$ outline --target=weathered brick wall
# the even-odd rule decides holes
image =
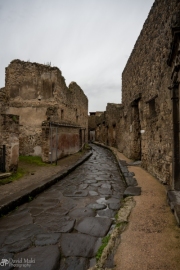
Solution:
[[[124,131],[119,133],[118,142],[118,147],[124,154],[130,158],[137,159],[141,158],[143,167],[146,169],[160,180],[169,184],[172,182],[172,105],[170,95],[168,88],[170,84],[171,70],[167,65],[167,61],[170,48],[171,38],[171,20],[174,13],[180,10],[180,4],[178,0],[164,1],[156,0],[151,10],[127,63],[122,75],[122,102],[125,107],[120,119],[120,126],[122,126]]]
[[[76,123],[76,125],[79,125],[85,128],[85,135],[86,143],[88,140],[88,100],[82,89],[74,82],[71,82],[69,86],[69,90],[71,91],[72,99],[72,103],[74,104],[75,116],[76,117],[74,123]]]
[[[96,122],[95,121],[96,115],[89,115],[88,118],[88,127],[91,131],[91,129],[95,129],[96,127]]]
[[[8,104],[6,94],[5,87],[1,88],[0,89],[0,113],[4,113],[6,109],[7,104],[8,106],[7,102]]]
[[[94,140],[101,141],[101,137],[103,137],[106,135],[104,134],[103,133],[103,128],[101,131],[101,125],[102,127],[105,123],[105,113],[103,112],[98,111],[91,113],[90,111],[90,115],[88,117],[88,128],[89,140],[93,139],[92,138],[92,136]]]
[[[88,100],[80,87],[74,82],[70,84],[69,88],[65,85],[65,80],[60,71],[57,67],[52,67],[35,63],[25,62],[18,60],[13,60],[6,69],[6,73],[5,86],[7,98],[9,101],[9,106],[5,113],[20,115],[20,154],[27,155],[37,155],[41,156],[42,152],[42,122],[47,120],[62,123],[67,123],[81,126],[81,127],[86,128],[86,140],[87,142],[88,130]]]
[[[100,142],[110,146],[117,147],[118,142],[117,139],[118,134],[119,130],[120,112],[122,108],[122,104],[107,103],[106,110],[105,112],[97,112],[93,115],[89,115],[89,131],[94,129],[95,131],[95,139]]]
[[[107,145],[114,147],[117,147],[117,134],[118,126],[120,115],[120,110],[122,106],[121,104],[108,103],[106,107],[106,117],[107,135]]]
[[[6,146],[6,153],[5,157],[6,163],[5,161],[6,167],[6,171],[16,171],[18,166],[19,154],[19,116],[15,115],[10,115],[0,114],[0,144],[1,146],[4,145]]]
[[[81,148],[85,141],[84,138],[84,130],[79,130],[81,129],[77,126],[70,125],[56,124],[50,125],[49,122],[44,122],[42,126],[42,160],[45,162],[55,162],[56,160],[68,155],[78,152],[80,148]]]
[[[95,136],[96,124],[96,113],[94,112],[95,113],[90,113],[90,115],[88,117],[88,140],[92,141],[95,140]]]
[[[103,113],[97,113],[96,118],[96,135],[95,137],[96,141],[101,142],[105,144],[107,143],[107,136],[106,119],[106,112],[101,112]]]

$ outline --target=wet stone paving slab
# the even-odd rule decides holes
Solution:
[[[28,203],[24,204],[14,211],[0,219],[0,269],[18,269],[29,268],[32,270],[49,270],[53,269],[62,270],[85,270],[92,266],[95,261],[96,252],[101,245],[102,238],[107,235],[113,225],[115,215],[121,206],[121,201],[125,188],[124,183],[120,176],[117,162],[114,156],[109,150],[93,145],[93,155],[83,164],[62,180]]]

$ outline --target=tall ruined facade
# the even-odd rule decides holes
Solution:
[[[106,109],[105,126],[107,130],[101,130],[106,133],[107,139],[103,141],[100,137],[96,139],[108,145],[116,147],[129,158],[142,161],[142,166],[163,183],[168,185],[175,190],[180,190],[180,103],[180,88],[179,84],[180,80],[180,0],[156,0],[153,5],[146,20],[122,74],[122,104],[109,104]],[[115,129],[113,134],[113,124]],[[115,137],[115,143],[112,142]]]
[[[16,171],[18,166],[19,156],[19,116],[10,114],[6,114],[6,112],[8,105],[8,99],[6,93],[5,87],[1,88],[0,89],[0,172],[11,171]]]
[[[127,156],[135,160],[139,159],[142,160],[142,166],[153,175],[163,182],[178,190],[180,189],[179,166],[180,168],[179,159],[179,95],[177,94],[179,87],[178,74],[177,68],[174,68],[174,62],[177,61],[175,55],[179,53],[178,50],[179,42],[178,38],[174,39],[178,25],[175,26],[173,20],[177,21],[177,13],[180,13],[180,2],[177,0],[166,1],[156,0],[143,27],[143,28],[126,65],[122,75],[122,101],[124,108],[120,116],[120,126],[123,126],[123,131],[119,132],[118,137],[118,148]],[[172,51],[172,42],[175,43]],[[172,64],[173,69],[168,66]],[[169,60],[169,65],[167,63],[168,58]],[[169,58],[170,51],[172,52]]]
[[[170,90],[168,88],[171,83],[171,77],[172,71],[167,62],[170,51],[172,39],[172,20],[174,15],[179,9],[180,4],[178,0],[164,1],[156,0],[151,10],[127,63],[122,75],[122,101],[124,108],[123,114],[120,123],[123,127],[123,131],[119,135],[119,149],[129,158],[142,160],[142,166],[161,181],[174,187],[179,179],[173,179],[173,131],[174,127],[173,120],[173,103]]]
[[[175,190],[180,190],[180,9],[178,12],[173,15],[172,20],[171,26],[172,30],[172,41],[168,60],[168,64],[171,68],[171,82],[169,87],[168,87],[171,93],[172,107],[172,120],[173,128],[172,126],[173,132],[173,143],[172,147],[173,161],[172,166],[173,164],[172,170],[173,186]]]
[[[20,155],[30,155],[41,156],[43,161],[50,162],[72,153],[79,151],[87,140],[88,120],[88,100],[83,91],[74,81],[67,87],[63,76],[58,68],[36,63],[26,62],[18,60],[13,60],[6,69],[5,86],[3,93],[5,92],[6,104],[4,111],[5,114],[14,115],[18,115],[19,125],[19,151]]]

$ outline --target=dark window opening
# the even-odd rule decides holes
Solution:
[[[52,83],[52,95],[55,89],[55,83]]]
[[[146,100],[146,104],[149,104],[149,117],[155,117],[157,115],[156,110],[156,99],[158,96],[159,95],[155,95],[154,97],[147,101]]]
[[[149,103],[149,116],[152,117],[156,116],[156,112],[155,99],[152,99]]]
[[[61,109],[61,120],[65,119],[64,118],[64,111],[65,110]]]

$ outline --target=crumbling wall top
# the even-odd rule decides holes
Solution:
[[[19,59],[15,59],[11,61],[9,65],[10,66],[12,64],[17,64],[25,66],[36,66],[38,68],[53,70],[57,70],[62,74],[61,70],[58,69],[60,68],[53,66],[52,66],[49,64],[41,64],[36,62],[24,61],[23,61]]]

